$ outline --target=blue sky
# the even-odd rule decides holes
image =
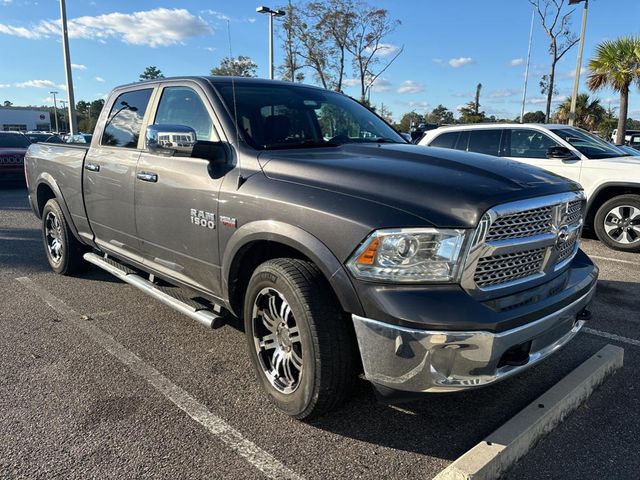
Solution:
[[[432,0],[369,0],[372,4],[389,9],[391,16],[403,22],[385,42],[394,47],[404,46],[404,52],[376,83],[371,96],[372,104],[388,106],[396,119],[411,109],[423,113],[442,103],[451,110],[471,100],[477,83],[483,83],[482,108],[490,115],[513,117],[519,114],[532,6],[525,0],[461,0],[444,2]],[[185,0],[175,1],[67,0],[68,18],[73,21],[71,47],[76,99],[90,100],[104,96],[115,86],[137,80],[139,73],[148,65],[157,65],[167,76],[205,74],[229,52],[226,24],[230,20],[233,55],[249,55],[259,65],[258,76],[267,77],[267,18],[254,12],[260,1]],[[59,18],[58,0],[0,0],[0,101],[9,100],[18,105],[51,103],[49,91],[56,89],[64,99],[64,74],[59,34],[54,20]],[[585,64],[599,41],[623,35],[640,34],[640,0],[591,0],[585,47]],[[548,71],[547,39],[536,18],[535,23],[527,111],[544,109],[544,101],[538,87],[539,78]],[[575,46],[559,64],[557,88],[562,99],[571,93],[577,52]],[[640,91],[634,87],[630,99],[630,116],[640,119]],[[605,106],[618,106],[618,96],[609,90],[595,94]],[[573,29],[579,29],[582,6],[573,16]],[[346,92],[357,97],[357,87],[349,87]],[[276,62],[282,58],[276,47]],[[266,4],[275,7],[280,1]]]

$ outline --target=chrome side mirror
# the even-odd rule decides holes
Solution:
[[[147,127],[145,137],[145,144],[147,149],[152,153],[161,155],[172,156],[191,157],[197,140],[197,136],[195,130],[190,127],[182,125],[166,124],[155,124]]]

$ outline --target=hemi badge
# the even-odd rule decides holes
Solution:
[[[226,216],[221,215],[219,218],[221,225],[231,228],[237,228],[237,219],[232,217]]]

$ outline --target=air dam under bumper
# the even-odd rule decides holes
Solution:
[[[596,286],[595,281],[585,294],[558,311],[522,326],[497,333],[482,331],[434,331],[411,329],[352,315],[360,350],[365,376],[371,382],[395,390],[413,392],[441,392],[461,390],[486,385],[511,376],[537,363],[557,350],[573,338],[584,324],[578,317],[592,299]]]

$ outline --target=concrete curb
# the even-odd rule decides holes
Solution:
[[[456,460],[436,476],[433,480],[483,480],[496,479],[512,466],[532,448],[541,437],[552,430],[568,415],[582,404],[598,386],[623,365],[624,350],[618,346],[607,345],[575,369],[559,382],[485,439]]]

